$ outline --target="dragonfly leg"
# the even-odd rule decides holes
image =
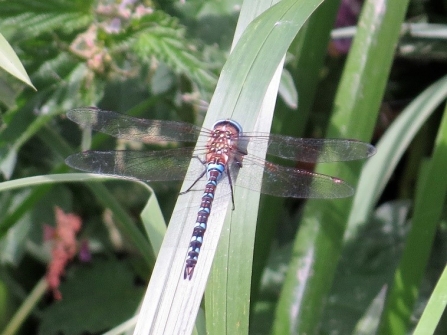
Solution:
[[[226,167],[227,171],[226,171],[228,178],[231,192],[232,204],[232,210],[235,210],[234,192],[233,188],[233,184],[230,172],[228,166]]]
[[[188,187],[188,189],[179,193],[181,195],[188,193],[195,185],[200,179],[202,179],[206,172],[206,171],[207,170],[203,171],[199,177],[192,183],[190,187]]]
[[[229,165],[227,165],[226,169],[226,173],[228,177],[231,192],[232,202],[232,209],[235,210],[234,191],[233,186],[233,182],[230,171]],[[238,169],[242,168],[242,159],[235,157],[234,161],[233,162],[237,167]]]
[[[201,174],[187,189],[188,190],[183,191],[178,194],[182,195],[188,193],[196,184],[199,180],[203,178],[203,177],[206,173],[206,169],[204,166],[204,170]],[[205,167],[206,163],[199,158],[200,157],[195,156],[192,158],[197,158]]]

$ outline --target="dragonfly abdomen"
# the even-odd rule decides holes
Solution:
[[[184,274],[184,278],[191,279],[195,267],[197,262],[201,247],[203,243],[203,239],[207,226],[208,219],[210,214],[216,188],[218,182],[221,178],[225,169],[224,165],[220,163],[210,163],[207,167],[207,182],[198,213],[192,236],[190,242],[188,250]]]
[[[206,165],[207,184],[206,184],[196,222],[189,246],[184,273],[184,278],[191,279],[195,268],[203,241],[203,237],[206,231],[208,219],[210,214],[216,188],[218,183],[227,169],[228,163],[234,159],[234,155],[237,150],[237,141],[238,137],[242,132],[242,128],[237,122],[230,120],[220,120],[214,125],[213,130],[207,144]]]

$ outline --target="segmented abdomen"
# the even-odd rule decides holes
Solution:
[[[204,193],[203,194],[200,208],[197,217],[192,236],[190,241],[184,273],[184,278],[191,279],[195,268],[203,241],[203,237],[207,227],[207,222],[210,214],[216,188],[218,182],[222,176],[225,166],[221,164],[216,165],[212,163],[213,167],[208,169],[207,174],[208,178]]]

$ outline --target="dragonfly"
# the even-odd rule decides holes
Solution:
[[[66,159],[66,163],[73,168],[92,173],[116,176],[141,181],[167,181],[184,180],[188,168],[192,160],[196,160],[201,164],[188,175],[192,183],[184,193],[191,191],[198,181],[206,180],[205,188],[185,260],[184,279],[191,279],[196,266],[218,184],[224,180],[229,184],[234,210],[234,185],[278,197],[309,198],[323,198],[328,199],[350,197],[354,192],[353,188],[341,179],[312,172],[307,170],[275,164],[248,152],[247,148],[249,144],[254,148],[261,146],[267,147],[267,154],[289,160],[311,163],[348,161],[368,158],[375,153],[375,148],[371,144],[351,139],[333,139],[297,138],[267,133],[245,133],[239,123],[231,119],[218,120],[211,129],[205,129],[185,122],[153,120],[132,117],[111,111],[102,110],[95,107],[82,107],[73,109],[67,112],[67,117],[84,128],[89,128],[118,138],[152,144],[156,143],[183,142],[200,143],[195,147],[181,147],[165,150],[139,151],[128,150],[98,151],[89,150],[71,155]],[[243,178],[237,178],[238,172],[243,166],[246,171]]]

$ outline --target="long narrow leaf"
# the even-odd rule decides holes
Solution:
[[[390,333],[401,334],[406,332],[408,327],[414,306],[425,271],[429,257],[435,233],[443,210],[447,192],[447,178],[439,178],[444,174],[447,163],[447,109],[446,107],[438,132],[433,155],[427,166],[427,173],[422,176],[422,180],[416,194],[411,229],[408,236],[400,263],[395,275],[394,282],[387,300],[380,330],[383,333]]]
[[[429,300],[420,320],[413,334],[414,335],[420,335],[435,334],[436,327],[439,322],[441,317],[445,310],[447,302],[445,298],[447,294],[447,266],[443,272]]]
[[[388,0],[374,1],[370,0],[365,2],[359,23],[356,37],[350,51],[335,101],[333,113],[327,135],[329,137],[345,137],[369,140],[372,134],[393,59],[394,51],[408,2],[407,0]],[[330,289],[342,248],[343,236],[351,208],[352,199],[328,201],[314,200],[308,202],[305,208],[301,227],[295,242],[293,256],[287,275],[276,314],[275,333],[314,334],[318,328],[326,299]],[[359,166],[344,164],[317,166],[318,172],[341,177],[354,184],[360,171]]]
[[[267,88],[287,49],[301,26],[316,7],[320,4],[322,0],[306,1],[284,0],[265,12],[251,23],[243,34],[224,67],[204,123],[208,129],[217,119],[232,117],[244,126],[244,130],[250,131],[254,130]],[[191,205],[200,203],[201,194],[189,193],[182,196],[175,209],[152,276],[141,311],[135,334],[190,333],[198,310],[221,229],[229,198],[214,206],[209,221],[213,228],[208,230],[204,244],[201,251],[199,263],[195,270],[193,280],[189,281],[183,279],[182,275],[187,247],[198,210]],[[233,221],[241,225],[241,221],[237,213],[245,213],[245,209],[239,206],[233,214]],[[250,204],[249,200],[240,201],[246,194],[238,190],[236,202]],[[222,194],[228,194],[229,190],[222,186],[217,190],[216,198],[222,197]],[[258,130],[267,131],[262,128],[270,123],[258,123]],[[243,168],[239,178],[243,178]]]
[[[447,75],[430,86],[415,99],[411,104],[406,107],[383,136],[377,145],[377,154],[366,163],[362,171],[357,188],[357,192],[354,198],[353,207],[356,210],[351,212],[345,237],[346,241],[356,237],[357,232],[362,224],[366,223],[369,216],[398,163],[408,146],[427,119],[439,106],[441,102],[445,100],[447,96]]]
[[[9,73],[30,86],[36,90],[36,88],[32,85],[31,81],[22,64],[12,48],[0,32],[0,67]]]

